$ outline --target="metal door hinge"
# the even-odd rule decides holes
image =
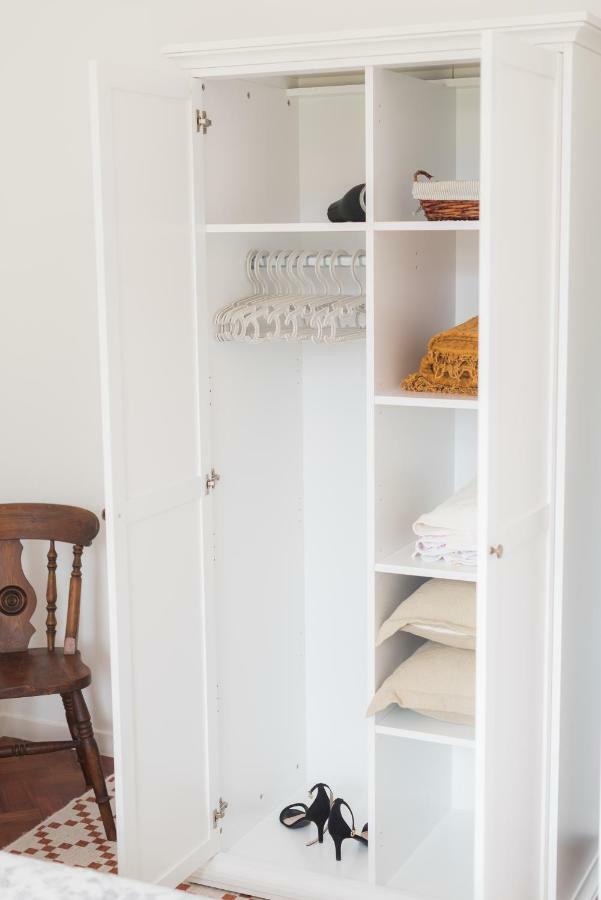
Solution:
[[[215,829],[218,827],[219,821],[223,819],[225,816],[226,811],[228,807],[228,803],[221,798],[219,798],[219,804],[218,808],[213,810],[213,826]]]
[[[206,477],[205,483],[206,489],[206,494],[209,494],[211,490],[215,488],[217,483],[220,479],[220,475],[212,468],[210,473]]]
[[[212,124],[212,120],[208,116],[207,112],[203,110],[202,111],[197,109],[196,112],[196,122],[197,132],[201,132],[206,135],[208,129]]]

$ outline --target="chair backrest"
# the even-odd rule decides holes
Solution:
[[[35,630],[30,621],[37,605],[37,599],[33,588],[23,573],[21,559],[23,547],[22,540],[49,540],[47,559],[48,574],[46,596],[47,617],[46,622],[47,645],[49,652],[55,649],[57,593],[56,580],[57,558],[55,542],[66,542],[73,545],[73,559],[69,588],[68,607],[64,646],[64,654],[76,653],[81,591],[81,559],[84,547],[91,544],[99,529],[99,521],[93,513],[82,508],[50,504],[13,503],[0,505],[0,653],[26,650]]]

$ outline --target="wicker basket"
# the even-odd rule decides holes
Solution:
[[[425,199],[419,198],[420,205],[425,214],[426,218],[431,221],[452,220],[479,220],[479,200],[446,199],[442,200],[434,199]],[[414,183],[419,182],[419,176],[422,175],[431,180],[434,177],[424,170],[417,170],[414,175]]]

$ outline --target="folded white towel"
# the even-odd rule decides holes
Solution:
[[[413,525],[413,530],[417,537],[414,555],[430,561],[442,560],[446,562],[467,566],[475,566],[477,562],[477,484],[474,480],[430,512],[422,515]]]
[[[433,179],[428,181],[418,181],[413,183],[412,193],[414,198],[420,200],[462,200],[475,201],[479,200],[479,181],[475,180],[461,181],[436,181]]]
[[[443,561],[457,565],[470,566],[472,567],[477,565],[477,554],[476,550],[465,550],[461,549],[449,550],[442,542],[437,548],[432,545],[426,546],[420,541],[417,541],[414,553],[414,557],[420,557],[427,561]]]

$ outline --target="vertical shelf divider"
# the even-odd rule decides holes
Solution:
[[[366,165],[366,232],[365,236],[366,264],[366,365],[367,369],[366,390],[367,443],[366,452],[367,475],[366,479],[367,493],[367,590],[368,692],[367,703],[375,691],[375,451],[375,359],[374,320],[375,310],[374,243],[375,151],[374,143],[375,123],[374,66],[367,66],[365,70],[365,143]],[[368,719],[368,818],[372,835],[376,833],[376,740],[375,719]],[[376,884],[376,842],[370,841],[369,848],[368,881]]]

